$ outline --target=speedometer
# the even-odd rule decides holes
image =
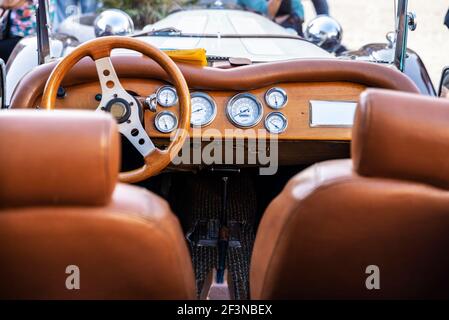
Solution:
[[[208,94],[200,92],[196,92],[191,94],[191,107],[192,111],[191,116],[191,127],[203,127],[209,125],[214,119],[216,115],[216,105],[214,101]]]
[[[253,95],[249,93],[240,93],[231,98],[227,105],[226,109],[226,113],[228,118],[235,126],[243,128],[249,128],[254,126],[258,124],[262,118],[263,114],[262,106],[258,99]]]

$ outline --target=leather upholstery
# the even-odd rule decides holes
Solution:
[[[365,176],[386,177],[425,183],[447,189],[449,188],[449,132],[448,128],[449,118],[449,102],[444,99],[436,99],[425,96],[408,96],[407,94],[382,90],[367,90],[362,96],[356,115],[351,151],[355,170],[360,174]]]
[[[3,210],[0,215],[0,257],[0,299],[193,299],[195,295],[195,286],[193,272],[187,248],[177,219],[171,212],[168,204],[157,196],[137,187],[119,184],[114,192],[112,200],[107,206],[82,208],[76,207],[34,207]],[[68,276],[65,272],[68,265],[77,265],[80,271],[80,290],[67,290],[65,284]]]
[[[189,253],[177,218],[172,214],[166,201],[142,188],[115,183],[118,167],[118,134],[115,123],[109,115],[90,112],[70,111],[49,112],[13,111],[0,112],[0,154],[2,165],[0,179],[2,208],[0,214],[0,299],[195,299],[195,282]],[[76,265],[80,272],[80,289],[68,290],[65,281],[72,273],[66,273],[66,267]],[[4,142],[10,139],[16,143]]]
[[[352,160],[337,160],[316,164],[292,178],[280,195],[269,205],[259,226],[251,260],[250,280],[251,298],[256,299],[336,299],[449,298],[449,257],[447,250],[449,243],[449,194],[446,189],[437,187],[447,177],[444,166],[440,167],[441,179],[434,174],[436,168],[427,168],[421,154],[429,156],[438,167],[449,157],[449,148],[445,154],[439,140],[445,138],[443,132],[447,126],[444,120],[449,118],[449,102],[435,99],[423,99],[419,96],[370,90],[361,100],[354,130],[353,162],[360,158],[353,171]],[[370,274],[365,273],[369,265],[378,266],[380,271],[380,289],[368,290],[365,283]],[[421,133],[414,132],[424,128],[428,130]],[[428,142],[434,148],[427,148]]]
[[[200,67],[177,63],[191,89],[212,90],[250,90],[282,82],[324,82],[343,81],[361,84],[366,86],[418,93],[419,89],[407,76],[392,68],[367,62],[355,61],[319,59],[300,59],[296,60],[257,64],[229,69],[222,69],[207,67]],[[36,104],[37,99],[42,95],[46,81],[57,62],[53,62],[37,67],[22,78],[15,90],[10,105],[14,108],[28,108]],[[121,55],[110,57],[119,78],[144,78],[170,81],[166,73],[153,61],[145,57]],[[85,58],[75,65],[63,81],[64,87],[99,81],[93,61],[89,58]]]
[[[0,181],[0,207],[12,206],[45,205],[104,205],[109,201],[116,182],[119,166],[119,143],[116,124],[108,114],[85,111],[74,111],[69,114],[62,112],[29,111],[25,110],[14,112],[3,110],[0,114]]]

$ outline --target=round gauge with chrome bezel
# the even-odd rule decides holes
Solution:
[[[274,87],[270,89],[265,93],[265,100],[267,104],[270,108],[276,109],[280,109],[284,107],[287,103],[288,99],[287,93],[282,88],[276,87]]]
[[[167,111],[162,111],[158,113],[157,112],[155,119],[155,126],[160,132],[165,133],[169,133],[176,129],[178,125],[178,120],[176,116],[173,112]]]
[[[271,133],[275,134],[279,134],[285,131],[288,125],[288,121],[286,117],[280,112],[275,111],[277,112],[272,112],[268,114],[265,118],[265,128]]]
[[[156,93],[156,97],[158,104],[164,107],[170,107],[176,105],[178,101],[178,96],[176,90],[173,86],[166,85],[159,88]]]
[[[236,126],[242,128],[249,128],[254,126],[258,124],[262,118],[263,114],[263,110],[262,105],[255,95],[248,93],[241,93],[232,97],[229,101],[226,107],[226,114],[229,120]]]
[[[202,92],[195,92],[191,94],[191,127],[203,127],[209,125],[214,119],[216,115],[217,111],[216,104],[214,100],[207,94]]]

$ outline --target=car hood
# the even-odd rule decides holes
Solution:
[[[144,31],[158,30],[166,28],[175,28],[190,36],[142,36],[138,38],[161,49],[185,49],[202,48],[206,49],[207,55],[217,56],[247,58],[254,62],[265,62],[303,58],[330,58],[334,56],[319,47],[305,40],[281,37],[292,36],[292,33],[263,16],[250,12],[238,10],[219,10],[210,9],[206,10],[189,10],[173,13],[154,24],[145,27]],[[82,42],[95,38],[93,27],[89,25],[83,25],[79,23],[80,19],[74,17],[68,19],[59,27],[59,31],[74,36]],[[226,38],[230,35],[236,36],[232,38]]]

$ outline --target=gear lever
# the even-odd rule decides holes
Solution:
[[[216,278],[216,283],[223,283],[226,265],[226,261],[229,244],[229,232],[227,212],[227,193],[228,181],[229,177],[225,176],[222,177],[223,185],[223,196],[222,209],[220,217],[220,223],[219,236],[217,245],[218,255],[218,264]]]

